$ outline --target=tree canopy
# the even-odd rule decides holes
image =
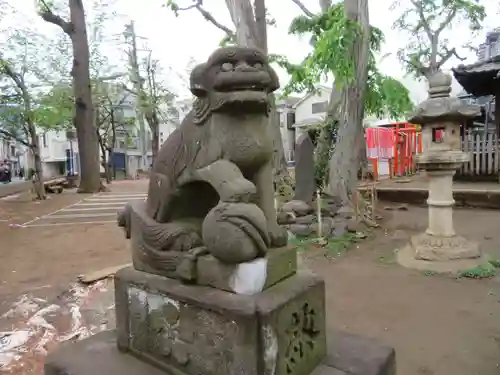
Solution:
[[[450,59],[455,58],[459,60],[465,60],[460,54],[461,50],[469,50],[474,48],[470,45],[470,40],[464,41],[455,41],[452,34],[447,36],[445,32],[459,25],[467,25],[472,35],[476,34],[481,28],[486,15],[485,7],[477,0],[409,0],[409,4],[396,2],[392,5],[394,10],[401,9],[401,14],[394,23],[393,28],[405,33],[408,39],[408,43],[398,51],[397,55],[407,72],[418,77],[429,76],[440,70]]]
[[[349,50],[361,31],[359,24],[345,17],[343,4],[335,4],[325,12],[309,15],[300,15],[293,20],[289,28],[289,33],[296,35],[311,34],[310,44],[313,48],[299,64],[292,64],[281,56],[271,56],[274,60],[290,74],[290,80],[284,89],[284,95],[296,92],[313,91],[320,81],[334,78],[337,89],[341,89],[355,78],[355,69],[353,63],[349,58]],[[377,66],[376,56],[384,40],[382,30],[371,26],[370,51],[368,65],[368,71],[367,90],[365,96],[365,113],[380,116],[384,115],[393,118],[397,118],[411,110],[413,106],[407,89],[401,82],[380,72]]]

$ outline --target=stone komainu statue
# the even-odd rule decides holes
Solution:
[[[125,229],[126,237],[132,239],[133,265],[139,270],[177,278],[194,279],[193,275],[183,272],[183,264],[194,261],[198,255],[209,253],[222,262],[234,264],[249,261],[266,254],[268,248],[284,246],[287,241],[287,232],[276,223],[272,169],[273,139],[268,115],[270,110],[269,94],[279,88],[278,77],[261,51],[248,48],[230,47],[216,50],[205,63],[198,66],[191,72],[190,89],[196,97],[192,110],[161,147],[152,167],[147,200],[130,204],[118,215],[118,224]]]

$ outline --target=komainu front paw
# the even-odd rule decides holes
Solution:
[[[286,228],[282,227],[277,224],[274,224],[269,231],[269,234],[271,242],[271,247],[273,248],[286,246],[287,244],[288,236],[288,232]]]

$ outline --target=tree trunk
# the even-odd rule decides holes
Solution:
[[[28,124],[28,128],[30,132],[32,146],[30,150],[33,157],[35,174],[33,177],[33,185],[37,200],[46,200],[46,195],[44,182],[43,169],[40,153],[39,138],[36,131],[34,124]]]
[[[146,129],[144,108],[146,99],[143,88],[143,80],[140,75],[135,30],[133,21],[127,25],[127,30],[130,34],[130,49],[129,53],[130,77],[134,87],[134,89],[138,103],[136,103],[136,110],[137,120],[139,124],[139,132],[141,156],[141,169],[147,169],[147,152],[148,152],[146,139],[147,135]]]
[[[70,18],[73,29],[69,35],[72,41],[73,53],[73,66],[72,70],[73,86],[75,97],[75,111],[74,124],[76,129],[80,161],[80,184],[78,192],[83,193],[95,193],[100,191],[101,182],[100,178],[98,138],[95,129],[89,69],[89,49],[85,19],[85,13],[82,0],[69,0]]]
[[[150,128],[152,135],[152,159],[154,163],[154,161],[158,152],[160,146],[159,131],[159,119],[155,112],[146,115],[146,119]]]
[[[255,0],[255,15],[250,0],[225,0],[236,29],[236,37],[238,46],[257,48],[261,49],[266,55],[268,54],[267,35],[267,27],[265,13],[265,0]],[[270,95],[271,111],[269,116],[270,120],[270,125],[272,129],[274,149],[273,164],[275,178],[275,182],[287,178],[288,174],[281,135],[279,118],[276,111],[274,95]]]
[[[105,139],[104,141],[102,137],[99,133],[98,138],[98,139],[100,150],[100,155],[101,153],[100,160],[100,165],[103,167],[107,184],[111,183],[110,182],[110,178],[109,167],[107,157],[107,148],[105,144]]]
[[[340,198],[343,204],[352,206],[357,184],[357,176],[364,147],[363,123],[364,113],[364,96],[367,78],[367,69],[369,46],[369,31],[368,0],[344,0],[345,15],[361,24],[362,32],[352,49],[352,57],[356,71],[356,79],[344,88],[341,97],[339,125],[335,149],[329,164],[329,183],[327,191],[330,195]]]
[[[116,179],[116,169],[114,163],[114,150],[116,142],[116,126],[114,114],[114,110],[112,110],[111,115],[111,139],[109,143],[108,144],[108,149],[109,153],[108,155],[109,165],[111,169],[113,179]]]

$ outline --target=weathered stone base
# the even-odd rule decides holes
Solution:
[[[479,253],[480,256],[459,258],[457,254],[469,255],[476,254],[475,251],[480,247],[472,245],[469,249],[459,248],[455,249],[451,247],[446,247],[430,249],[425,247],[415,247],[413,244],[414,237],[410,243],[397,251],[396,257],[399,264],[405,267],[425,271],[430,271],[440,273],[457,273],[464,270],[470,269],[487,262],[487,258]],[[421,258],[425,257],[433,260],[419,259],[417,257]],[[453,251],[458,251],[454,255]],[[442,250],[442,254],[438,253]]]
[[[160,375],[178,375],[179,371],[167,372],[138,359],[131,355],[118,352],[116,345],[116,331],[107,331],[75,343],[64,344],[60,349],[50,354],[45,360],[45,375]],[[339,332],[333,332],[329,336],[332,340],[328,342],[329,350],[325,360],[310,375],[396,375],[395,356],[393,349],[381,345],[375,341]],[[257,374],[267,374],[261,372]]]
[[[308,273],[298,273],[259,293],[252,295],[241,295],[209,287],[188,285],[179,281],[126,268],[119,271],[115,276],[117,327],[117,339],[119,348],[172,373],[191,375],[203,374],[208,375],[308,375],[319,365],[326,355],[325,303],[324,280]]]
[[[270,249],[265,258],[258,258],[253,261],[233,265],[223,264],[210,255],[200,257],[197,261],[197,284],[210,286],[227,291],[250,295],[260,292],[295,274],[297,270],[297,252],[295,248],[281,247],[283,248]]]
[[[446,261],[464,259],[472,259],[479,258],[481,255],[479,244],[475,242],[469,241],[463,237],[459,236],[447,237],[441,237],[430,235],[425,233],[424,233],[411,237],[411,245],[415,251],[415,257],[417,260],[436,261]]]

